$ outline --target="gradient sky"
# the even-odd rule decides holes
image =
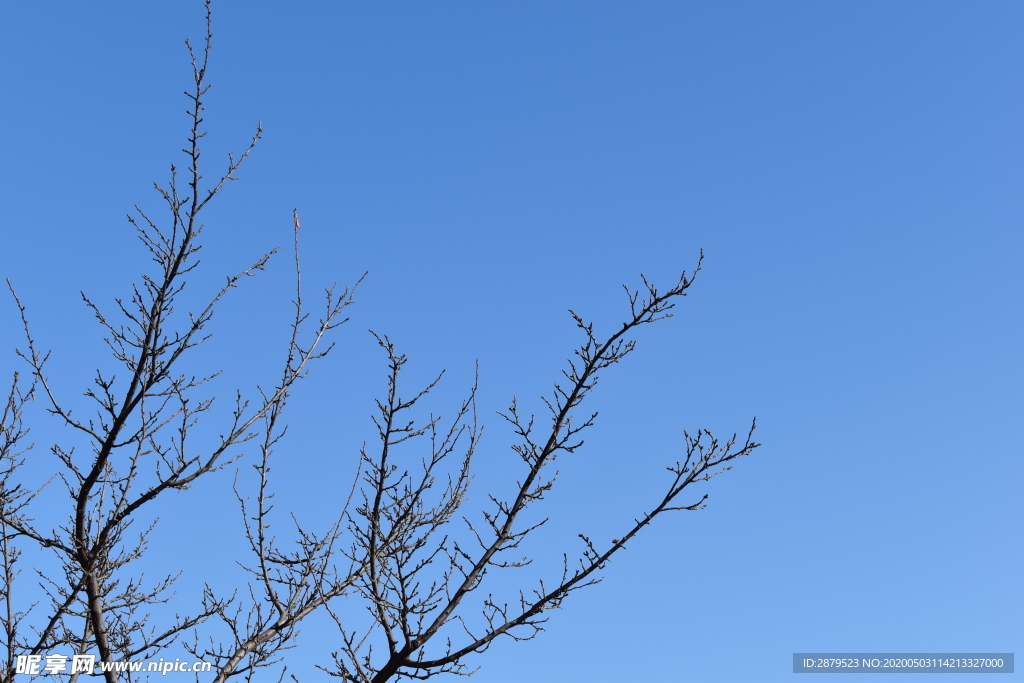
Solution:
[[[709,508],[661,518],[610,564],[604,583],[573,595],[534,642],[503,641],[469,661],[479,681],[787,681],[793,652],[1024,652],[1021,528],[1022,319],[1021,306],[1024,6],[1015,2],[282,2],[217,0],[206,150],[211,176],[262,120],[266,138],[210,213],[199,292],[291,238],[290,212],[300,209],[307,294],[369,271],[334,354],[298,391],[277,469],[278,508],[313,522],[336,511],[351,482],[359,445],[372,438],[371,401],[384,390],[386,365],[367,328],[388,334],[409,358],[409,392],[444,367],[449,372],[427,409],[449,416],[480,366],[480,415],[487,429],[468,515],[518,475],[508,429],[496,414],[513,398],[535,413],[579,340],[568,307],[610,332],[627,313],[621,283],[671,283],[706,250],[704,270],[674,318],[642,329],[636,354],[606,372],[590,406],[602,412],[585,448],[559,462],[560,480],[545,509],[552,520],[526,550],[538,563],[498,588],[531,587],[579,548],[576,533],[613,539],[655,499],[681,449],[683,430],[744,431],[756,414],[762,448],[708,485]],[[50,374],[67,399],[76,401],[105,359],[99,329],[80,302],[79,289],[108,306],[147,266],[123,216],[135,204],[159,210],[151,181],[165,182],[170,161],[183,164],[188,63],[182,40],[202,36],[202,3],[182,2],[7,2],[0,12],[3,145],[0,272],[19,288],[41,344],[55,352]],[[224,368],[218,392],[273,382],[287,330],[290,268],[287,251],[225,303],[197,368]],[[147,573],[186,572],[178,600],[191,600],[203,580],[232,586],[229,559],[239,548],[240,523],[228,470],[164,506]],[[333,645],[329,623],[314,622],[289,664],[304,682]],[[69,437],[36,405],[34,475],[53,471],[46,446]],[[3,368],[16,369],[16,309],[0,310]]]

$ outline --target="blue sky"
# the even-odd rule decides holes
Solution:
[[[1021,546],[1021,305],[1024,6],[1008,2],[279,3],[221,0],[216,3],[207,154],[211,176],[262,120],[266,139],[210,213],[200,290],[289,240],[291,209],[302,215],[304,279],[311,289],[368,273],[333,357],[299,389],[279,470],[279,506],[312,521],[328,513],[348,487],[360,443],[372,438],[371,401],[384,390],[385,363],[367,328],[388,334],[410,358],[409,389],[446,367],[449,372],[428,409],[450,415],[480,364],[480,412],[487,429],[471,506],[516,476],[509,432],[497,416],[513,396],[535,413],[578,341],[568,307],[610,331],[627,312],[621,283],[672,282],[706,250],[704,270],[674,318],[641,331],[636,354],[606,373],[591,405],[602,412],[585,448],[560,463],[559,487],[546,503],[552,522],[529,550],[538,567],[523,572],[526,587],[574,550],[577,532],[610,539],[653,501],[682,445],[682,430],[744,431],[756,414],[761,449],[707,486],[709,508],[661,519],[610,564],[603,584],[575,595],[532,643],[501,642],[475,660],[478,681],[789,681],[792,652],[1021,652]],[[202,36],[201,2],[150,3],[9,3],[2,9],[3,146],[0,272],[19,288],[41,342],[55,351],[51,374],[67,397],[78,397],[104,359],[100,336],[77,291],[110,303],[146,266],[123,216],[135,204],[157,208],[152,180],[163,182],[185,139],[188,66],[182,39]],[[198,367],[225,369],[218,391],[272,382],[288,319],[289,262],[286,254],[226,302]],[[190,539],[194,553],[154,549],[148,572],[186,571],[181,600],[203,580],[218,580],[241,527],[225,473],[162,508],[161,539]],[[332,640],[328,627],[311,626],[292,670],[303,673]],[[38,410],[34,467],[47,471],[46,445],[68,437]],[[15,369],[16,310],[0,313],[4,367]]]

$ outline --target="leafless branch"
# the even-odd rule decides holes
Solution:
[[[532,517],[556,483],[555,461],[579,450],[598,413],[580,410],[602,374],[635,350],[634,333],[645,325],[667,319],[701,270],[704,255],[667,290],[659,290],[643,275],[640,289],[626,288],[629,311],[621,325],[602,337],[580,314],[568,311],[584,337],[549,395],[541,399],[547,418],[527,414],[515,398],[501,417],[512,427],[517,478],[509,496],[489,495],[479,518],[462,514],[473,479],[470,469],[484,433],[477,416],[478,377],[448,417],[422,411],[445,374],[407,394],[402,373],[409,360],[385,334],[372,333],[388,364],[386,389],[372,417],[377,442],[363,445],[347,500],[335,504],[327,522],[301,520],[292,512],[282,526],[271,477],[288,432],[284,416],[298,381],[333,350],[331,339],[363,278],[350,287],[325,289],[321,317],[309,314],[303,292],[298,211],[293,212],[295,293],[287,343],[276,378],[248,397],[238,390],[212,440],[196,427],[213,421],[215,398],[205,394],[214,376],[186,371],[191,351],[209,339],[209,325],[230,291],[267,267],[275,248],[217,286],[187,312],[186,276],[200,266],[201,211],[233,180],[263,134],[260,125],[240,156],[229,155],[225,172],[206,182],[201,172],[204,104],[212,42],[212,9],[206,0],[206,37],[198,49],[186,41],[192,68],[184,182],[173,164],[167,185],[154,185],[167,212],[162,220],[138,207],[128,219],[153,265],[109,310],[82,293],[82,300],[98,322],[113,362],[97,372],[83,395],[94,413],[85,416],[48,376],[50,353],[41,349],[29,323],[28,307],[7,281],[25,338],[17,352],[28,372],[14,374],[0,417],[0,621],[6,653],[0,683],[14,680],[17,657],[42,655],[60,646],[80,655],[95,651],[103,665],[153,657],[180,641],[186,651],[215,667],[214,681],[262,679],[297,644],[303,619],[321,610],[336,623],[339,643],[323,673],[352,682],[379,683],[395,678],[425,679],[444,674],[469,675],[468,655],[486,651],[500,635],[521,641],[535,637],[571,593],[599,582],[612,557],[664,512],[701,510],[708,496],[683,496],[686,487],[712,479],[755,450],[754,423],[742,442],[734,435],[723,443],[705,429],[684,436],[683,454],[669,470],[667,486],[607,545],[582,534],[578,554],[561,553],[561,572],[510,600],[480,590],[496,571],[530,566],[529,542],[548,519]],[[156,522],[153,504],[238,461],[234,487],[249,551],[236,562],[249,584],[227,596],[208,586],[190,611],[157,617],[180,603],[173,593],[177,574],[147,578],[141,569]],[[25,484],[26,410],[37,398],[63,432],[49,450],[56,474],[38,486]],[[50,483],[67,507],[55,528],[30,516]],[[107,667],[100,673],[107,683],[138,679]],[[22,575],[24,553],[31,553],[34,587]]]

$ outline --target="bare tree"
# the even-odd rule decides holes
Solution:
[[[545,521],[527,523],[524,512],[541,501],[556,482],[551,467],[559,456],[575,452],[597,415],[578,412],[602,373],[634,350],[633,332],[666,318],[692,285],[702,263],[664,291],[644,279],[641,290],[626,289],[629,311],[621,325],[606,337],[571,310],[584,339],[545,402],[549,419],[538,422],[514,401],[501,416],[512,427],[521,472],[510,497],[489,496],[489,506],[475,517],[462,512],[471,481],[471,463],[480,443],[475,384],[450,420],[417,417],[418,403],[442,378],[405,398],[398,379],[407,361],[387,336],[375,335],[389,365],[387,392],[376,404],[377,445],[363,448],[350,496],[318,531],[295,521],[287,544],[272,534],[271,459],[286,431],[282,416],[297,381],[331,350],[328,338],[342,322],[358,286],[326,290],[321,315],[313,322],[304,304],[298,253],[299,219],[294,216],[296,294],[290,337],[276,385],[249,399],[236,392],[229,419],[213,442],[196,437],[195,426],[211,411],[215,399],[201,395],[210,376],[196,376],[183,368],[191,350],[205,341],[214,311],[231,289],[264,268],[276,249],[225,281],[199,310],[182,316],[174,311],[200,250],[201,212],[234,176],[261,136],[259,127],[243,154],[229,158],[226,171],[207,185],[200,172],[203,108],[212,37],[210,2],[206,2],[207,33],[200,51],[188,44],[193,70],[185,188],[173,164],[168,185],[155,185],[168,213],[161,223],[138,207],[128,219],[156,265],[110,313],[82,294],[100,324],[114,364],[98,372],[84,395],[96,404],[94,417],[80,419],[46,376],[49,353],[40,350],[30,329],[26,306],[8,283],[24,329],[24,346],[17,352],[27,367],[27,378],[15,373],[0,420],[0,615],[7,654],[0,681],[13,680],[19,662],[61,651],[96,656],[99,668],[59,669],[68,681],[99,674],[109,683],[145,678],[127,664],[155,656],[177,642],[211,667],[214,681],[250,680],[263,668],[281,665],[285,652],[296,643],[300,621],[319,611],[337,624],[337,648],[320,667],[329,675],[356,682],[470,673],[466,659],[503,635],[518,640],[536,637],[549,615],[574,591],[598,582],[607,562],[661,513],[701,509],[707,496],[683,501],[683,490],[731,468],[732,461],[755,450],[753,423],[745,439],[718,440],[704,429],[685,437],[683,458],[668,467],[667,483],[613,541],[604,545],[580,534],[580,549],[562,554],[562,572],[505,602],[482,590],[492,571],[530,564],[520,547]],[[219,595],[210,587],[191,611],[161,622],[150,609],[171,599],[175,575],[147,583],[138,567],[156,522],[151,503],[171,491],[181,491],[243,457],[242,445],[255,445],[255,489],[234,486],[251,554],[239,562],[251,579],[242,595]],[[46,484],[64,487],[67,515],[59,526],[47,528],[30,516],[43,488],[28,488],[23,473],[27,444],[26,406],[38,397],[70,436],[50,447],[58,473]],[[20,576],[19,561],[24,551],[51,556],[55,572],[37,569],[37,586]]]

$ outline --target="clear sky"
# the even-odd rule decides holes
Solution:
[[[661,518],[613,561],[602,584],[574,595],[534,642],[501,642],[473,660],[477,681],[787,681],[793,652],[1024,652],[1022,588],[1021,305],[1024,6],[1016,2],[282,2],[217,0],[208,118],[211,176],[262,120],[266,138],[210,213],[199,291],[291,238],[290,212],[298,207],[303,223],[304,278],[310,290],[369,271],[333,357],[299,388],[278,467],[278,506],[310,521],[330,515],[350,485],[359,445],[372,438],[371,401],[384,390],[385,361],[366,329],[388,334],[410,358],[408,390],[445,367],[449,372],[428,409],[451,415],[480,361],[480,418],[488,425],[468,514],[517,475],[509,432],[496,414],[515,396],[534,413],[579,340],[568,307],[610,331],[627,312],[621,283],[672,282],[706,250],[704,270],[674,318],[641,330],[637,353],[605,373],[591,407],[602,411],[584,449],[561,461],[558,488],[546,503],[552,520],[527,550],[538,565],[520,571],[525,589],[578,549],[577,532],[611,540],[652,503],[682,448],[682,430],[744,431],[756,414],[762,448],[707,486],[709,508]],[[55,351],[51,374],[66,397],[77,398],[105,359],[99,329],[80,302],[79,289],[109,305],[147,265],[123,217],[135,203],[158,210],[152,181],[165,181],[171,160],[183,165],[188,64],[182,40],[203,35],[200,1],[8,3],[0,11],[3,163],[0,167],[0,274],[16,284],[43,345]],[[186,571],[179,600],[190,600],[202,580],[229,584],[241,523],[225,472],[164,507],[147,573]],[[288,253],[225,302],[200,367],[225,369],[218,392],[273,382],[288,320]],[[329,625],[316,621],[291,663],[303,681],[333,643]],[[69,438],[37,405],[34,466],[46,472],[48,444]],[[2,368],[15,369],[16,310],[0,309]],[[167,540],[185,541],[189,551],[168,551]]]

